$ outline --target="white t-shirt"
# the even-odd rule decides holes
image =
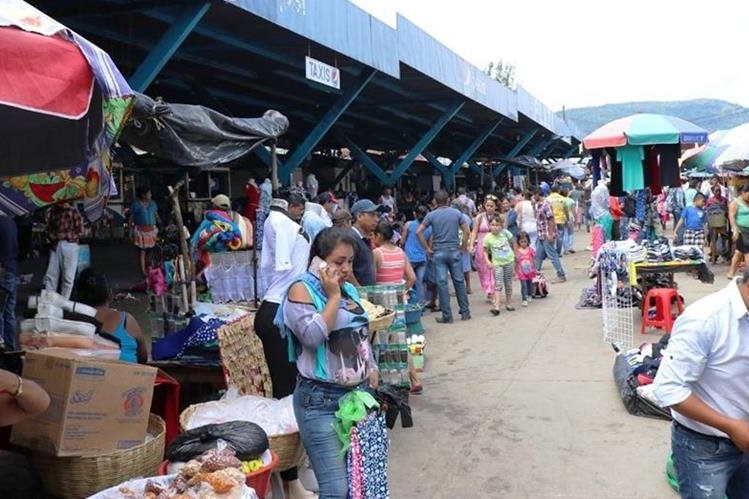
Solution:
[[[301,233],[301,226],[282,212],[271,210],[264,223],[263,242],[260,263],[260,275],[267,287],[262,300],[280,304],[287,290],[292,283],[307,270],[310,248],[310,244]]]

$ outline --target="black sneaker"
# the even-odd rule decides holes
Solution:
[[[496,309],[491,309],[490,311],[491,315],[496,316],[500,315],[500,310]]]
[[[469,312],[468,314],[462,315],[461,314],[461,319],[462,321],[466,321],[471,319],[471,316]]]
[[[435,320],[437,323],[444,324],[449,324],[453,323],[453,319],[447,319],[443,317],[436,317]]]

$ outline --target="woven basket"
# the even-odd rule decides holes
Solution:
[[[151,413],[147,430],[154,438],[134,447],[104,455],[88,457],[57,457],[41,453],[33,452],[29,460],[47,491],[58,497],[69,499],[79,499],[137,477],[146,477],[155,476],[164,455],[166,426],[163,419]]]
[[[301,438],[299,432],[289,434],[269,436],[270,449],[275,452],[279,458],[279,462],[277,467],[277,471],[285,471],[299,465],[304,454],[304,448],[301,442]]]
[[[369,329],[370,333],[371,333],[388,328],[393,322],[395,318],[395,312],[390,310],[390,314],[385,315],[369,321]]]
[[[299,464],[304,454],[304,450],[299,433],[295,432],[289,434],[269,436],[269,445],[271,450],[278,454],[279,459],[279,463],[276,469],[278,471],[284,471],[296,466]],[[197,405],[190,405],[180,415],[180,426],[182,432],[188,428],[188,424],[196,409]]]

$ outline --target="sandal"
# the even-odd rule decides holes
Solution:
[[[511,305],[506,305],[506,307],[505,307],[507,311],[513,311],[516,309]]]
[[[492,308],[491,310],[490,308],[490,313],[495,317],[500,315],[500,311],[501,310]]]

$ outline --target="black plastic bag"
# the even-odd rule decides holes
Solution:
[[[638,384],[633,374],[634,366],[630,366],[628,362],[629,355],[621,354],[616,356],[613,368],[613,375],[620,396],[625,407],[630,414],[647,417],[670,420],[672,419],[668,410],[662,408],[646,399],[639,396],[636,391]]]
[[[385,411],[386,423],[388,428],[392,430],[399,415],[401,416],[401,423],[403,428],[409,428],[413,426],[413,422],[409,400],[409,391],[407,388],[397,387],[390,385],[384,385],[375,390],[375,397],[381,405],[381,410]]]
[[[232,421],[223,423],[206,425],[189,430],[177,436],[172,442],[166,452],[167,459],[172,462],[186,462],[199,456],[208,450],[217,448],[217,440],[223,440],[229,447],[235,451],[237,457],[241,460],[252,460],[257,458],[265,452],[269,447],[268,437],[263,429],[255,423],[243,421]]]

